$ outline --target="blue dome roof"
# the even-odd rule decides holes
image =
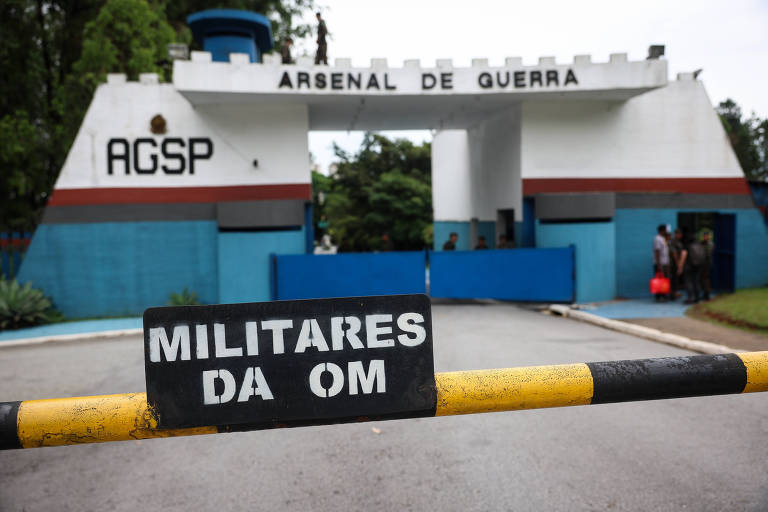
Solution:
[[[274,47],[271,23],[268,18],[260,14],[249,11],[230,9],[211,9],[191,14],[187,19],[187,23],[191,29],[195,40],[203,46],[206,36],[241,34],[252,38],[261,52],[267,52]]]

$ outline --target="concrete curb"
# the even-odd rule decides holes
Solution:
[[[116,330],[95,332],[45,336],[32,338],[25,338],[13,340],[0,341],[0,349],[8,347],[21,346],[46,343],[51,342],[80,341],[88,341],[100,339],[108,339],[132,335],[139,335],[143,334],[143,329],[125,329],[123,330]]]
[[[561,316],[575,319],[613,330],[673,346],[705,354],[717,354],[741,352],[747,351],[700,340],[694,340],[686,337],[660,331],[656,329],[602,317],[586,312],[573,309],[566,305],[551,305],[548,310]]]

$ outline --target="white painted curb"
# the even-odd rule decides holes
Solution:
[[[2,348],[52,342],[75,341],[84,341],[102,339],[110,339],[124,336],[141,335],[144,329],[126,329],[124,330],[116,330],[74,334],[43,336],[44,337],[27,338],[12,340],[0,341],[0,349]]]
[[[740,352],[746,352],[745,350],[735,349],[727,346],[699,340],[694,340],[686,337],[660,331],[656,329],[617,320],[605,318],[589,313],[573,309],[565,305],[550,305],[549,310],[559,315],[582,321],[627,334],[705,354],[718,354]]]

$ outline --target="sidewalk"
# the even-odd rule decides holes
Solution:
[[[40,326],[14,330],[0,331],[0,344],[5,341],[36,338],[44,338],[54,336],[83,334],[99,332],[118,331],[142,329],[142,317],[135,317],[133,318],[126,318],[91,320],[56,323]]]
[[[685,305],[680,301],[669,303],[657,303],[652,298],[642,299],[619,300],[582,308],[587,312],[606,318],[619,320],[694,339],[750,351],[759,351],[768,350],[768,336],[735,328],[720,325],[688,316],[684,313],[692,306]]]

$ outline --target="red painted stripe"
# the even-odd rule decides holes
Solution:
[[[585,192],[655,192],[705,194],[751,195],[751,191],[745,179],[741,178],[538,178],[534,179],[523,179],[523,194],[527,196],[539,193]]]
[[[281,184],[277,185],[197,187],[155,188],[101,188],[79,189],[55,189],[48,205],[53,206],[84,205],[119,204],[182,203],[201,203],[225,201],[282,199],[311,199],[311,184]]]

